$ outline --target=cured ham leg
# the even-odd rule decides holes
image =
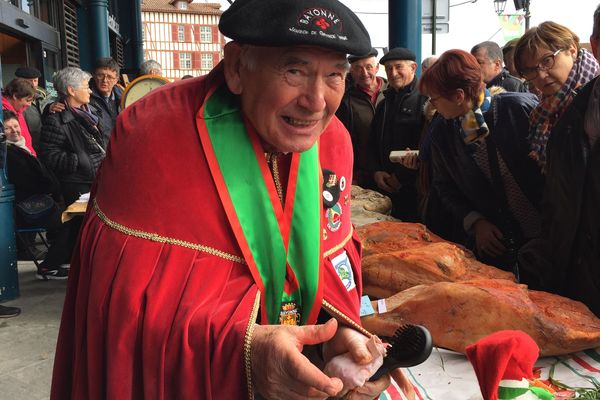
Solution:
[[[362,264],[363,292],[377,298],[389,297],[398,292],[417,285],[446,281],[450,282],[489,278],[514,280],[513,274],[479,262],[469,253],[449,242],[438,242],[434,243],[419,243],[419,247],[363,257]]]
[[[385,300],[387,312],[362,318],[363,325],[366,329],[380,336],[390,336],[401,325],[406,323],[423,325],[430,330],[435,345],[464,353],[465,347],[494,332],[508,329],[524,331],[534,339],[540,348],[542,356],[562,355],[600,346],[600,321],[584,304],[559,296],[544,292],[528,290],[526,286],[508,280],[485,279],[465,282],[441,282],[428,285],[419,285],[393,295]],[[377,311],[377,305],[375,301],[373,306]]]
[[[363,249],[362,252],[363,257],[367,257],[374,254],[380,254],[399,250],[403,250],[431,243],[442,242],[445,240],[431,232],[423,224],[414,223],[387,221],[383,221],[362,226],[356,229],[358,236],[360,237]]]

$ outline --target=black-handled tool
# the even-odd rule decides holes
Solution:
[[[415,366],[422,363],[428,358],[432,351],[432,340],[430,332],[424,326],[407,324],[398,328],[391,339],[382,365],[368,381],[375,381],[384,374],[389,372],[397,368],[403,368]]]

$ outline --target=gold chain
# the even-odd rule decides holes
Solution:
[[[284,202],[283,191],[280,179],[277,159],[279,153],[266,153],[265,156],[272,173],[277,193],[281,203],[283,206]]]

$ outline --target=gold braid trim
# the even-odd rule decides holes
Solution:
[[[244,349],[244,361],[248,395],[248,400],[254,400],[254,389],[252,379],[251,347],[252,341],[253,332],[256,325],[256,320],[258,313],[260,305],[260,296],[261,294],[259,290],[256,295],[254,303],[248,323],[244,340],[243,351]]]
[[[104,222],[109,227],[127,235],[152,241],[180,246],[186,248],[203,252],[222,258],[229,261],[233,261],[245,265],[246,263],[244,259],[235,255],[227,253],[211,247],[185,241],[178,239],[166,237],[156,234],[133,229],[127,227],[111,220],[101,211],[95,198],[93,199],[93,207],[100,220]]]
[[[324,253],[322,258],[325,258],[336,252],[340,249],[344,247],[348,241],[352,238],[354,228],[351,224],[351,228],[350,231],[346,237],[338,244]]]

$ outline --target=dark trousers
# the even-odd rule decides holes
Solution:
[[[48,251],[41,266],[48,269],[56,269],[61,265],[69,262],[71,253],[68,242],[69,234],[69,228],[61,223],[61,219],[62,209],[57,205],[54,211],[50,214],[38,220],[27,220],[17,213],[16,224],[18,228],[42,228],[46,229],[49,246]]]

